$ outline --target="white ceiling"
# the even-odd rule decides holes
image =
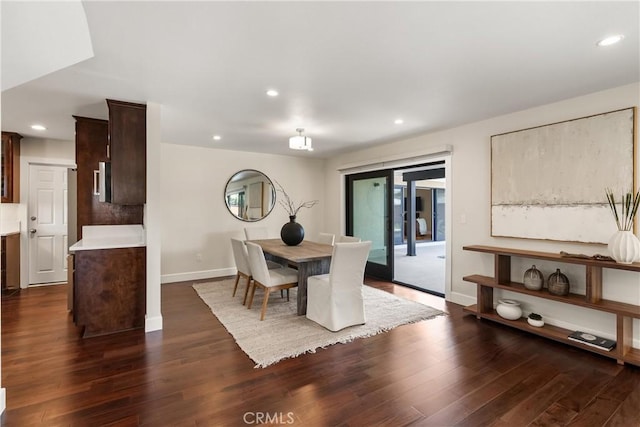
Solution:
[[[541,2],[135,2],[83,2],[95,57],[2,92],[2,129],[32,136],[71,140],[75,137],[73,115],[107,118],[106,98],[137,102],[162,103],[162,142],[239,150],[318,157],[467,123],[625,84],[640,81],[639,1]],[[286,141],[301,126],[313,140],[315,152],[291,152]],[[25,31],[21,39],[5,40],[5,20],[13,18],[3,13],[3,71],[5,67],[5,43],[22,46],[51,36],[45,32]],[[608,48],[596,47],[596,41],[616,32],[626,35],[624,41]],[[29,126],[38,121],[49,128],[44,134],[33,131]],[[277,89],[281,95],[272,99],[264,94],[269,87]],[[402,126],[392,123],[399,117],[404,119]],[[214,133],[222,136],[222,141],[212,141]]]

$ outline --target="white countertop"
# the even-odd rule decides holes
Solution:
[[[69,248],[69,252],[88,250],[108,249],[132,247],[142,247],[146,246],[145,232],[142,225],[113,225],[91,226],[83,226],[82,231],[83,239],[77,242]]]
[[[20,221],[3,221],[1,222],[0,223],[0,233],[2,237],[14,234],[19,234],[20,232]]]

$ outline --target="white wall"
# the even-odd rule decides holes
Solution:
[[[160,163],[161,153],[161,116],[162,108],[160,104],[148,101],[146,113],[146,127],[147,131],[146,148],[147,163],[146,172],[146,202],[144,210],[144,223],[146,235],[146,303],[145,332],[163,329],[163,320],[161,310],[161,244],[162,214],[161,210],[162,190],[161,180],[162,170]]]
[[[300,210],[296,220],[304,226],[306,238],[312,238],[324,229],[325,194],[324,161],[298,157],[241,152],[208,148],[185,146],[165,143],[161,145],[162,187],[161,205],[162,215],[162,283],[236,274],[230,243],[230,237],[244,238],[244,227],[267,226],[270,236],[279,237],[280,229],[288,220],[288,213],[277,203],[271,214],[261,221],[248,223],[237,219],[227,210],[224,199],[224,189],[229,178],[236,172],[243,169],[255,169],[264,173],[271,179],[278,181],[294,201],[320,200],[319,204],[312,208]]]
[[[75,141],[57,140],[42,138],[32,138],[26,137],[21,140],[20,148],[21,150],[21,158],[40,159],[45,159],[49,162],[54,163],[58,161],[75,164]]]
[[[451,176],[447,178],[447,186],[452,198],[451,250],[452,256],[451,290],[446,299],[465,305],[476,303],[476,285],[462,281],[463,276],[473,274],[493,275],[493,259],[491,255],[462,251],[463,245],[480,244],[554,252],[606,253],[606,246],[506,238],[492,238],[490,234],[490,139],[492,135],[640,105],[640,82],[617,88],[501,116],[487,120],[337,156],[326,162],[327,202],[324,206],[326,219],[325,228],[329,231],[338,232],[343,226],[343,192],[333,191],[342,185],[342,178],[338,169],[343,165],[371,162],[378,163],[385,158],[395,160],[399,154],[425,151],[446,145],[452,146]],[[522,302],[526,312],[535,311],[546,317],[549,322],[572,329],[580,328],[615,339],[614,320],[612,315],[516,294],[508,295]],[[604,297],[640,305],[640,275],[617,271],[604,271]],[[557,265],[536,261],[535,263],[547,276],[559,267],[568,275],[572,285],[572,292],[579,292],[585,288],[584,268],[565,264]],[[523,272],[532,265],[532,260],[514,260],[512,270],[514,280],[521,281]],[[639,321],[634,321],[634,327],[637,347],[639,334]],[[640,167],[636,171],[636,182],[640,182]],[[497,297],[508,294],[497,291]],[[640,156],[637,149],[637,165]]]

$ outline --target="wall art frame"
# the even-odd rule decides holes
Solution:
[[[491,136],[491,236],[496,237],[507,237],[574,242],[606,244],[616,230],[605,196],[605,188],[611,188],[617,196],[635,190],[637,115],[636,106],[599,114]]]

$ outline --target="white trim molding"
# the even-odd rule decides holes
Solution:
[[[0,414],[4,413],[4,412],[6,408],[6,388],[0,388]]]
[[[234,276],[237,272],[236,268],[224,268],[220,269],[208,270],[200,271],[179,273],[165,274],[161,276],[161,284],[180,282],[185,281],[191,281],[215,278],[230,276]]]
[[[145,320],[145,333],[161,330],[163,329],[163,317],[161,316],[157,316],[153,317],[146,317]]]
[[[432,147],[427,149],[414,152],[405,152],[395,155],[386,156],[383,158],[371,159],[339,165],[337,170],[346,174],[351,174],[365,171],[387,169],[403,167],[434,161],[434,157],[451,155],[453,149],[451,145],[442,145],[444,146]]]

